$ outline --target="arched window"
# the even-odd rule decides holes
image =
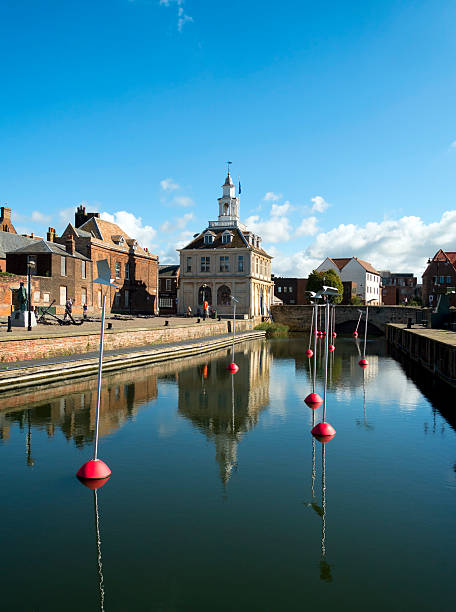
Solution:
[[[210,287],[206,285],[204,287],[204,285],[199,288],[198,295],[198,305],[202,305],[204,301],[207,301],[209,305],[212,305],[212,292]]]
[[[217,303],[218,305],[229,306],[231,303],[231,291],[229,287],[225,285],[223,285],[218,289],[217,294]]]

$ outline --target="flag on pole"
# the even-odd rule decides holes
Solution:
[[[238,176],[238,182],[239,180],[238,187],[238,193],[240,196],[241,192],[241,186],[240,179]]]

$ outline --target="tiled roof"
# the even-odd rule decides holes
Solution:
[[[9,252],[14,251],[20,248],[36,241],[35,239],[8,232],[0,231],[0,258],[2,259],[6,258],[6,253]]]
[[[158,266],[159,270],[159,275],[168,276],[177,276],[177,275],[179,271],[180,265],[160,265]]]
[[[102,242],[125,252],[130,252],[130,247],[127,241],[132,241],[131,237],[122,230],[117,224],[97,218],[93,217],[88,220],[76,230],[81,235],[81,231]],[[141,255],[148,257],[157,257],[147,252],[138,244],[135,249],[135,253]],[[123,237],[124,243],[119,245],[118,241],[119,237]],[[116,241],[112,240],[116,237]]]
[[[29,244],[13,251],[16,253],[31,254],[53,253],[55,254],[62,255],[79,259],[89,261],[86,257],[75,251],[73,255],[67,252],[64,246],[57,243],[43,240],[39,241],[33,240],[33,244]]]
[[[370,263],[360,259],[356,257],[353,258],[368,272],[374,274],[379,275],[379,273]]]
[[[214,235],[214,241],[210,244],[204,244],[204,236],[207,232],[207,229],[199,234],[186,246],[181,250],[194,249],[222,249],[245,248],[250,248],[255,252],[270,258],[272,257],[261,248],[249,244],[247,237],[250,232],[241,232],[238,228],[225,228],[227,227],[215,230],[211,227],[211,231]],[[222,243],[222,236],[226,231],[227,229],[233,234],[232,242]]]
[[[338,268],[340,270],[352,259],[350,258],[329,258]]]

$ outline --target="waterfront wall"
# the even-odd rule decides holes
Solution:
[[[398,350],[412,361],[418,364],[437,377],[456,387],[456,334],[451,331],[419,329],[409,329],[396,325],[391,324],[387,326],[387,343]]]
[[[416,313],[421,310],[420,308],[399,306],[369,306],[369,326],[373,326],[377,328],[379,332],[386,334],[386,325],[389,323],[401,323],[406,324],[410,317],[414,323],[416,320]],[[274,321],[287,325],[291,331],[309,331],[311,322],[312,310],[313,306],[309,305],[281,305],[272,307],[272,314]],[[336,331],[343,333],[353,333],[359,316],[359,306],[354,306],[336,305]],[[360,308],[364,310],[365,306]]]
[[[80,332],[73,336],[67,327],[64,331],[51,336],[23,338],[10,341],[6,338],[0,338],[0,362],[10,362],[92,352],[99,351],[100,333],[86,332]],[[189,326],[175,327],[165,327],[157,329],[146,329],[106,330],[104,338],[104,350],[110,350],[159,344],[171,343],[206,337],[226,334],[229,330],[230,321],[225,320],[219,321],[206,320],[206,322]],[[259,321],[258,319],[236,320],[236,331],[251,331]]]

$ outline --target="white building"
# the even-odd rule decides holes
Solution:
[[[235,195],[235,188],[229,171],[224,184],[222,197],[218,199],[219,207],[218,221],[209,221],[208,227],[202,232],[196,235],[189,244],[180,250],[180,281],[178,297],[178,312],[184,315],[189,305],[195,314],[206,300],[221,315],[231,314],[233,310],[232,295],[240,301],[236,307],[238,313],[249,317],[267,315],[273,298],[273,282],[271,278],[271,257],[261,247],[261,238],[249,231],[240,221],[240,197]]]
[[[381,278],[380,274],[370,263],[355,257],[347,258],[331,258],[327,257],[316,269],[317,273],[331,269],[335,271],[340,277],[343,282],[351,282],[356,283],[356,291],[358,296],[368,305],[380,305],[382,296],[381,291]]]

